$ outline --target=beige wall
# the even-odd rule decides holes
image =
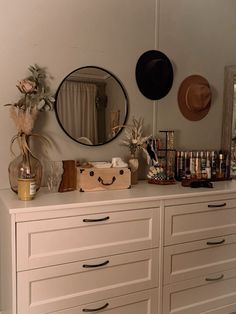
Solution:
[[[235,0],[116,0],[1,0],[0,5],[0,90],[0,103],[5,104],[17,100],[19,95],[15,85],[16,81],[26,76],[28,64],[37,63],[48,68],[54,77],[53,86],[55,91],[63,77],[76,68],[87,65],[101,66],[116,74],[126,88],[130,103],[130,118],[134,115],[144,117],[148,132],[161,129],[175,129],[177,134],[177,145],[182,148],[220,148],[220,143],[223,83],[223,69],[225,64],[236,64],[236,48],[234,37],[236,26],[236,4]],[[167,54],[173,62],[175,75],[173,87],[168,96],[157,103],[144,98],[137,88],[134,75],[137,59],[145,50],[158,48]],[[55,160],[80,158],[85,159],[108,160],[115,155],[123,157],[127,154],[127,149],[119,144],[119,138],[106,145],[93,148],[78,144],[69,139],[60,129],[56,121],[55,114],[53,112],[46,114],[42,114],[37,125],[37,130],[53,139],[54,147],[48,150],[50,157]],[[213,88],[213,103],[208,116],[199,122],[188,122],[179,112],[176,99],[178,87],[182,80],[190,74],[201,74],[208,79]],[[7,166],[10,160],[9,145],[11,137],[16,133],[6,107],[0,105],[0,153],[1,167],[0,188],[8,186]]]
[[[164,128],[176,130],[177,144],[181,149],[220,149],[221,124],[223,100],[224,66],[227,65],[236,64],[236,45],[234,40],[236,27],[236,1],[232,0],[161,0],[160,10],[159,31],[159,46],[161,50],[167,53],[173,62],[175,75],[173,87],[168,96],[159,102],[157,124],[160,129]],[[212,88],[213,94],[212,105],[208,115],[200,121],[196,122],[189,121],[183,117],[179,110],[177,103],[177,96],[178,88],[183,79],[191,74],[200,74],[207,78]]]
[[[15,86],[17,80],[23,78],[26,74],[28,65],[36,62],[40,65],[47,66],[54,78],[53,86],[55,90],[66,74],[79,67],[89,65],[101,66],[116,74],[126,88],[130,103],[130,117],[137,113],[143,116],[150,132],[152,125],[152,105],[151,101],[144,99],[137,89],[134,74],[136,62],[141,53],[146,50],[154,48],[155,28],[155,0],[56,0],[0,0],[0,41],[1,45],[0,52],[0,103],[4,104],[16,100],[19,94]],[[123,156],[128,152],[127,148],[120,145],[118,139],[104,146],[92,148],[84,146],[74,142],[63,133],[57,123],[54,112],[47,114],[42,114],[38,124],[37,129],[53,139],[54,147],[48,150],[51,158],[55,160],[83,158],[81,159],[108,160],[115,156]],[[10,118],[6,107],[0,105],[0,140],[1,146],[0,155],[1,165],[0,188],[8,186],[8,180],[7,169],[10,158],[9,147],[10,139],[15,133],[15,128]]]

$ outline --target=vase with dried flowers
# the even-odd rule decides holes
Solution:
[[[34,125],[40,111],[47,111],[53,109],[54,100],[48,84],[48,76],[45,68],[42,68],[35,64],[35,65],[29,67],[30,75],[26,78],[19,81],[16,85],[22,95],[18,102],[11,104],[6,104],[6,106],[10,106],[10,115],[17,129],[17,134],[13,136],[10,146],[10,150],[15,158],[9,165],[8,171],[11,189],[18,194],[19,198],[23,200],[29,200],[33,198],[37,190],[40,188],[42,175],[42,166],[40,161],[32,152],[30,146],[30,139],[35,138],[48,142],[48,140],[43,136],[33,132]],[[20,155],[16,157],[15,153],[13,151],[13,146],[16,141],[18,143]]]
[[[139,165],[138,154],[141,151],[144,155],[147,162],[148,164],[150,160],[150,157],[146,149],[147,144],[146,146],[147,141],[151,136],[152,135],[147,136],[143,136],[144,119],[142,118],[136,119],[134,116],[132,119],[132,124],[130,125],[125,125],[114,127],[117,128],[124,128],[124,137],[121,141],[122,146],[123,145],[128,146],[128,147],[130,151],[130,156],[128,162],[129,167],[131,171],[131,184],[137,184],[138,182],[138,169]]]

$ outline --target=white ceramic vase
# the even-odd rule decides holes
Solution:
[[[138,182],[138,172],[139,162],[137,158],[133,157],[131,157],[128,162],[128,165],[131,171],[131,185],[137,184]]]

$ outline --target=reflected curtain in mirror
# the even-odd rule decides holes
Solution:
[[[95,84],[77,82],[67,80],[63,85],[58,95],[58,114],[60,115],[63,124],[70,134],[77,139],[84,138],[83,140],[89,139],[92,143],[96,143],[98,139],[97,136],[97,113],[96,104],[97,88]]]
[[[118,135],[122,128],[116,126],[125,124],[128,112],[128,101],[126,93],[122,85],[116,77],[105,69],[90,66],[77,69],[69,74],[65,78],[61,83],[57,91],[55,109],[57,119],[64,132],[72,139],[82,144],[89,145],[101,145],[110,142]]]

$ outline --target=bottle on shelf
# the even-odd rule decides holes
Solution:
[[[230,156],[228,152],[220,151],[208,151],[203,150],[199,151],[176,151],[176,180],[181,181],[184,179],[200,180],[203,179],[210,179],[214,181],[220,180],[224,180],[229,179],[230,175],[230,163],[229,158]]]
[[[203,150],[202,152],[201,150],[200,155],[201,171],[201,178],[203,179],[207,179],[206,164],[206,154]]]
[[[212,179],[216,179],[217,175],[217,157],[216,157],[217,155],[215,151],[211,151],[210,161],[211,169],[211,177]]]
[[[190,162],[189,160],[190,166],[190,176],[191,178],[195,178],[195,166],[196,168],[195,163],[195,157],[193,151],[190,151],[189,156],[189,158]]]
[[[211,179],[211,166],[210,153],[208,150],[206,153],[206,169],[205,167],[206,171],[207,179]]]
[[[185,151],[184,154],[184,174],[183,172],[184,178],[189,179],[191,178],[190,165],[190,156],[188,151]]]
[[[197,179],[201,179],[201,160],[199,151],[197,151],[195,155],[195,171],[196,177]]]
[[[225,178],[226,170],[225,156],[224,155],[221,151],[219,154],[218,166],[217,179],[223,179]]]

